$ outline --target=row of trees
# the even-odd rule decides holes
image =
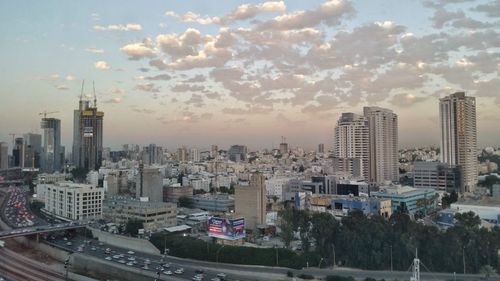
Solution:
[[[442,231],[433,226],[428,226],[412,221],[408,215],[403,213],[396,213],[388,220],[378,216],[367,217],[363,213],[354,211],[340,221],[336,220],[333,216],[327,213],[310,213],[306,211],[290,209],[285,209],[279,212],[280,220],[281,236],[288,248],[296,232],[302,241],[302,248],[305,253],[311,251],[310,245],[312,240],[315,246],[314,252],[318,254],[326,261],[332,263],[335,256],[336,264],[364,269],[381,270],[391,269],[391,255],[393,270],[407,270],[411,263],[417,248],[419,257],[427,269],[431,271],[454,272],[463,272],[465,259],[465,271],[469,273],[477,273],[484,265],[490,265],[500,272],[500,263],[497,251],[500,249],[500,228],[496,227],[491,230],[479,227],[480,219],[474,213],[456,214],[456,226]]]

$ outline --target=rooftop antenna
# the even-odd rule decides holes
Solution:
[[[93,80],[93,87],[94,101],[94,107],[97,108],[97,100],[95,90],[95,84]]]

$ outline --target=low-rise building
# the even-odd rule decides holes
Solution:
[[[182,186],[179,184],[175,185],[174,185],[163,187],[163,201],[166,202],[178,203],[180,197],[181,198],[182,197],[193,198],[193,187],[189,186]]]
[[[414,163],[413,179],[415,188],[431,188],[448,192],[463,192],[463,181],[462,172],[459,166],[451,166],[445,163],[437,162],[432,162],[418,161]]]
[[[138,220],[143,222],[145,231],[149,231],[153,232],[159,229],[178,225],[177,224],[177,205],[173,203],[143,201],[127,197],[111,197],[104,200],[103,217],[107,220],[109,220],[118,224],[125,224],[129,220]]]
[[[45,202],[44,212],[62,219],[73,220],[77,220],[98,219],[102,217],[102,208],[104,196],[104,190],[105,189],[86,184],[80,184],[69,182],[61,182],[54,184],[38,184],[36,188],[38,200]]]
[[[196,208],[208,211],[217,212],[229,212],[235,208],[235,199],[227,194],[199,194],[194,196],[193,197],[193,208]]]
[[[395,185],[381,186],[378,192],[371,192],[371,197],[391,199],[393,212],[407,210],[410,214],[414,214],[417,212],[427,213],[428,211],[437,207],[438,195],[434,189],[418,188],[414,188],[407,186]]]

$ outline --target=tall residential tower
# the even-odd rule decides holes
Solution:
[[[464,188],[464,192],[470,192],[475,189],[478,179],[477,141],[476,114],[476,103],[474,97],[466,96],[464,92],[458,92],[440,99],[439,109],[440,117],[441,139],[441,161],[448,164],[460,166],[463,172]]]
[[[377,107],[364,107],[364,115],[367,119],[369,128],[369,182],[374,183],[381,184],[387,181],[397,182],[399,181],[398,158],[398,116],[388,109]]]
[[[43,152],[41,164],[43,172],[49,173],[60,172],[63,165],[61,158],[61,153],[63,153],[61,147],[61,120],[54,118],[42,118],[41,127],[44,131],[43,140]]]

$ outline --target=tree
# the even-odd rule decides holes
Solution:
[[[317,252],[318,251],[322,257],[326,257],[331,255],[331,246],[330,246],[333,242],[334,236],[336,232],[338,227],[338,223],[333,216],[327,213],[314,213],[311,218],[312,226],[311,232],[311,236],[315,239]]]
[[[142,220],[134,219],[129,219],[126,224],[125,227],[125,233],[135,237],[136,236],[138,235],[139,229],[143,229],[144,227],[143,221]]]
[[[282,239],[284,243],[286,248],[289,248],[290,244],[293,239],[294,233],[294,221],[293,210],[289,208],[285,208],[285,209],[278,211],[279,222],[279,226],[281,231],[280,236]]]
[[[74,181],[77,182],[85,182],[88,172],[88,170],[82,167],[78,167],[80,168],[75,168],[71,170],[71,174]]]
[[[467,230],[471,230],[479,228],[481,221],[479,217],[474,212],[470,211],[471,212],[461,213],[456,213],[455,216],[456,222],[455,226],[458,227],[462,227],[466,229]]]
[[[490,280],[489,279],[490,276],[495,274],[496,272],[494,268],[492,266],[488,265],[485,265],[480,269],[480,273],[484,275],[486,280]]]
[[[192,208],[193,204],[193,199],[185,196],[183,196],[178,199],[178,203],[179,207],[190,208]]]

